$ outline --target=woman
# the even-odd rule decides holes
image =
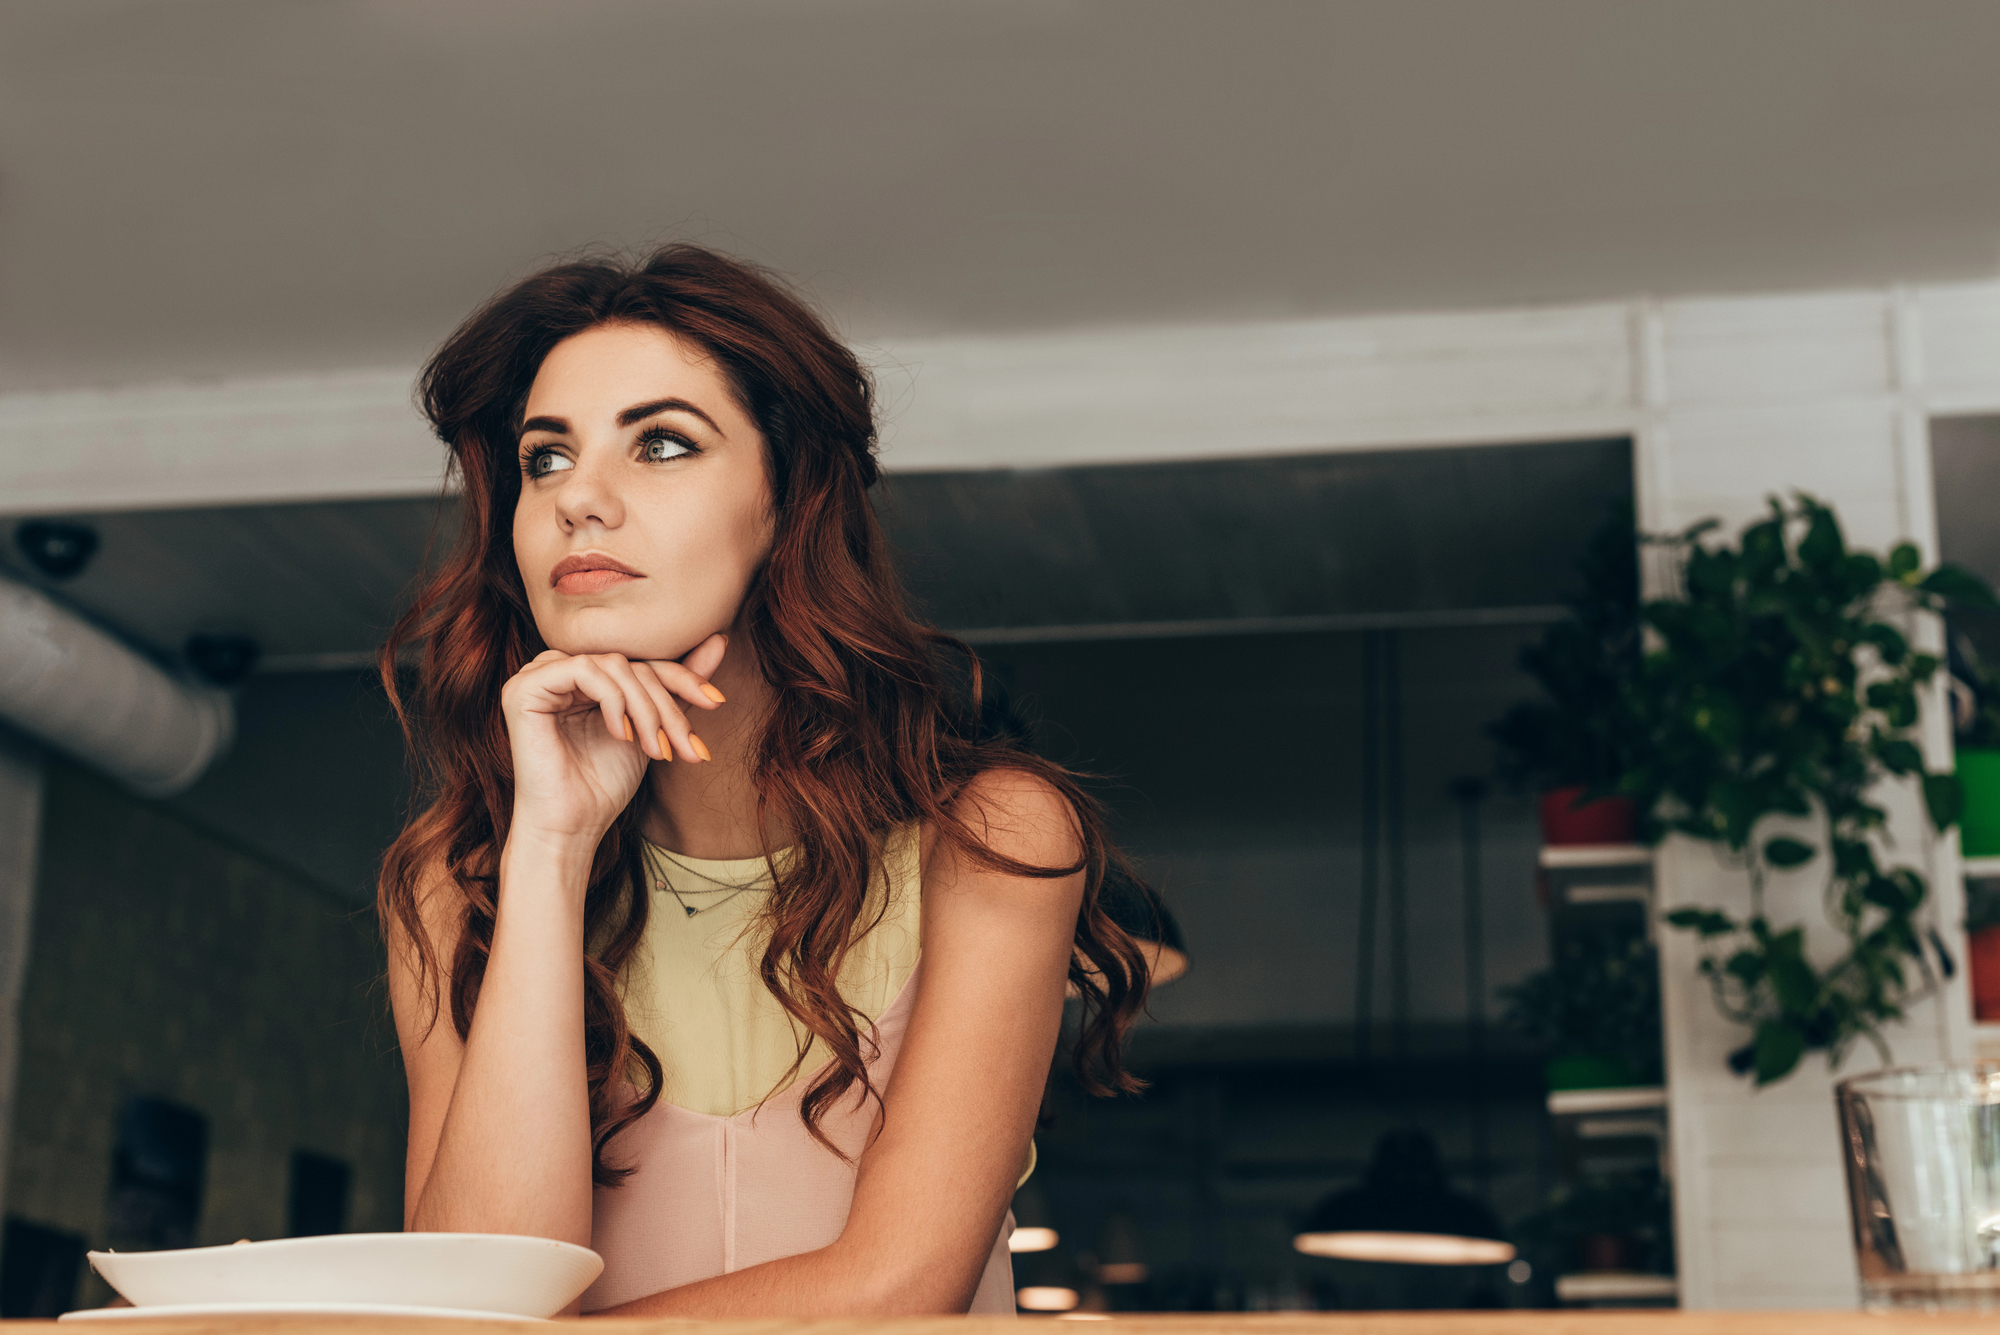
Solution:
[[[595,1246],[608,1263],[580,1310],[690,1317],[1012,1311],[1006,1207],[1024,1171],[1068,986],[1082,996],[1078,1068],[1097,1092],[1137,1088],[1118,1064],[1119,1038],[1145,997],[1145,961],[1096,903],[1110,850],[1096,810],[1066,773],[1020,749],[977,737],[978,671],[956,696],[946,682],[948,640],[911,620],[865,493],[877,476],[867,373],[808,309],[764,273],[699,247],[676,244],[637,267],[571,262],[525,280],[470,317],[426,366],[421,399],[464,485],[457,543],[387,641],[381,671],[427,770],[427,801],[386,856],[379,900],[411,1103],[405,1212],[410,1230],[526,1233]],[[420,689],[405,706],[393,667],[400,646],[422,642]]]

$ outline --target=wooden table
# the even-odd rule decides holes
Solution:
[[[1114,1316],[1108,1325],[1120,1335],[1967,1335],[2000,1333],[2000,1315],[1865,1314],[1857,1312],[1649,1312],[1521,1310],[1483,1313],[1236,1313]],[[292,1316],[247,1318],[187,1318],[108,1323],[63,1323],[65,1332],[130,1332],[134,1335],[238,1335],[267,1330],[290,1335],[520,1335],[520,1323],[371,1317]],[[609,1335],[988,1335],[1021,1330],[1047,1318],[954,1318],[703,1321],[630,1319],[590,1320],[586,1330]],[[50,1335],[55,1323],[38,1321],[0,1321],[0,1335]],[[1091,1328],[1065,1321],[1045,1335]]]

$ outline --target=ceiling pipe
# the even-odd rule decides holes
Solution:
[[[145,797],[166,797],[188,788],[229,745],[234,735],[233,705],[228,694],[180,680],[122,642],[31,588],[0,576],[0,719],[56,748],[111,775]]]

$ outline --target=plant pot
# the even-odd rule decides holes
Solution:
[[[1544,1069],[1550,1091],[1632,1087],[1642,1084],[1638,1071],[1622,1059],[1583,1055],[1572,1055],[1553,1058]]]
[[[1968,949],[1970,978],[1976,1019],[1983,1022],[2000,1020],[2000,924],[1975,929],[1969,936]]]
[[[2000,748],[1963,748],[1955,752],[1955,768],[1964,796],[1964,806],[1960,821],[1961,851],[1967,857],[2000,855]]]
[[[1550,791],[1542,795],[1538,804],[1543,843],[1554,846],[1575,845],[1627,844],[1634,841],[1636,827],[1636,808],[1630,798],[1608,797],[1577,805],[1577,800],[1587,790],[1581,784]]]

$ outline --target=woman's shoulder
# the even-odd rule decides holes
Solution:
[[[379,895],[377,909],[383,935],[392,955],[432,956],[428,964],[435,968],[439,958],[448,962],[464,927],[465,895],[456,875],[440,854],[422,860],[408,873],[403,893]]]
[[[951,798],[946,812],[961,824],[966,836],[997,857],[1040,867],[1066,867],[1078,862],[1084,844],[1077,809],[1070,795],[1048,777],[1019,765],[992,765],[972,777]],[[933,826],[924,828],[924,859],[927,867],[936,856],[954,852]]]

